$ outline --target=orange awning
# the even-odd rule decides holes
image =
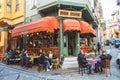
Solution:
[[[67,20],[63,20],[63,27],[64,31],[74,31],[75,30],[80,31],[81,30],[79,21],[71,19],[65,19]]]
[[[54,29],[58,29],[59,27],[59,22],[57,18],[53,17],[46,17],[35,21],[33,21],[29,23],[24,24],[16,26],[12,31],[12,37],[19,36],[19,35],[31,33],[36,32],[45,31],[53,33],[54,31]]]
[[[48,21],[48,23],[52,26],[50,27],[54,27],[54,29],[59,29],[60,23],[59,25],[59,20],[55,17],[51,16],[53,17],[49,16],[44,18],[44,19]]]
[[[96,36],[96,32],[92,27],[92,26],[88,24],[88,23],[84,21],[80,21],[81,32],[79,33],[84,34],[93,34],[91,35]]]

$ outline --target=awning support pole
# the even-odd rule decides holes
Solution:
[[[59,47],[60,59],[62,54],[63,56],[63,30],[62,21],[62,17],[58,18],[60,19],[60,34],[59,32],[60,38],[59,37],[60,42]]]

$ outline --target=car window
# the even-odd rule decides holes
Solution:
[[[116,40],[116,43],[120,43],[120,40]]]

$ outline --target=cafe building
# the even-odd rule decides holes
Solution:
[[[95,17],[91,11],[90,7],[87,6],[83,4],[84,5],[78,5],[68,1],[69,2],[67,2],[63,0],[57,0],[59,1],[54,0],[56,1],[50,2],[42,1],[46,4],[37,7],[37,9],[40,15],[45,14],[40,19],[36,20],[23,24],[17,25],[12,31],[12,37],[11,42],[13,46],[10,48],[14,49],[18,49],[22,50],[23,49],[27,49],[31,55],[36,54],[34,55],[39,55],[39,51],[42,50],[46,52],[46,53],[51,50],[54,53],[59,56],[61,56],[65,54],[67,56],[75,56],[79,53],[81,45],[81,41],[83,41],[84,44],[89,45],[89,43],[93,40],[91,40],[92,38],[97,36],[96,32],[93,28],[93,25],[95,29],[97,27],[97,23],[92,24],[93,21],[94,23]],[[42,4],[44,3],[39,3]]]

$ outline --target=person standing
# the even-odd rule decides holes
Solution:
[[[97,50],[99,51],[102,47],[99,41],[97,44]]]

